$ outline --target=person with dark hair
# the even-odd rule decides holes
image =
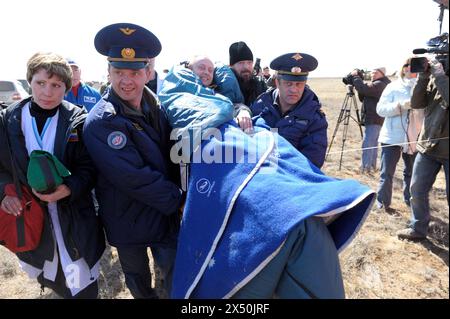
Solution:
[[[351,72],[353,85],[358,93],[358,97],[362,103],[361,112],[361,124],[365,126],[364,136],[362,146],[363,149],[362,154],[361,173],[374,171],[378,168],[376,166],[378,154],[378,138],[384,119],[377,114],[376,111],[377,104],[382,93],[385,88],[390,82],[386,74],[386,70],[383,66],[378,68],[374,68],[371,73],[371,81],[366,84],[359,74],[359,70],[354,70]]]
[[[446,181],[446,190],[447,200],[449,204],[449,144],[448,140],[449,134],[449,87],[448,64],[446,71],[441,63],[434,58],[429,58],[428,69],[424,72],[419,74],[417,81],[412,93],[411,102],[412,109],[424,109],[424,121],[417,145],[418,153],[415,160],[412,173],[410,192],[411,196],[410,202],[411,206],[412,216],[410,227],[399,231],[397,234],[400,239],[415,240],[420,240],[426,238],[431,217],[429,201],[429,193],[441,168],[444,169]]]
[[[273,88],[276,88],[275,79],[275,77],[272,73],[271,75],[270,68],[267,66],[263,68],[263,78],[266,83],[268,91],[269,90]]]
[[[166,287],[170,286],[170,277],[175,255],[179,225],[178,209],[183,195],[177,184],[179,180],[179,168],[170,163],[170,129],[164,113],[160,108],[157,96],[145,86],[151,75],[150,60],[158,55],[161,50],[160,40],[146,28],[130,23],[117,23],[105,27],[98,32],[94,42],[96,50],[101,54],[107,56],[111,86],[110,90],[92,110],[85,124],[84,137],[87,149],[91,155],[99,172],[96,194],[99,204],[99,214],[104,224],[109,243],[117,248],[119,258],[125,277],[126,284],[134,298],[159,298],[152,287],[147,248],[150,247],[155,263],[161,270]]]
[[[265,66],[262,71],[262,75],[264,79],[266,82],[267,84],[267,82],[271,76],[270,72],[270,68],[267,66]]]
[[[102,84],[100,88],[100,94],[103,96],[107,94],[108,93],[109,93],[111,81],[110,83],[110,77],[108,73],[107,77],[107,81]]]
[[[282,55],[271,62],[271,68],[276,70],[275,77],[276,87],[261,95],[251,106],[252,114],[261,116],[257,121],[262,121],[270,127],[278,129],[278,133],[285,138],[299,151],[315,165],[320,168],[324,164],[327,144],[327,130],[328,124],[325,116],[321,109],[321,104],[317,96],[306,84],[307,79],[309,72],[315,70],[318,64],[317,60],[313,56],[303,53],[297,53],[295,52]]]
[[[27,78],[32,88],[32,96],[21,101],[11,105],[0,113],[0,197],[2,210],[18,217],[23,211],[19,197],[5,195],[5,185],[13,183],[15,170],[20,184],[33,191],[34,195],[44,204],[46,212],[42,234],[37,248],[31,251],[16,253],[21,267],[32,278],[36,278],[43,288],[47,287],[63,298],[97,298],[100,260],[105,248],[104,234],[95,210],[91,191],[95,185],[96,171],[84,144],[82,136],[83,125],[87,115],[86,110],[63,100],[64,96],[72,87],[72,71],[70,65],[62,56],[52,53],[37,53],[29,59],[27,66]],[[45,151],[53,155],[70,171],[70,175],[63,178],[63,183],[53,189],[44,192],[33,188],[32,181],[27,173],[30,161],[30,155],[34,150]],[[8,138],[12,154],[7,153]]]
[[[229,64],[238,80],[241,91],[244,97],[244,105],[250,106],[255,101],[258,96],[267,90],[267,86],[264,80],[260,77],[253,75],[253,53],[244,41],[232,43],[229,49],[229,55],[230,59]]]

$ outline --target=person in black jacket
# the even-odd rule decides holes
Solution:
[[[372,69],[371,76],[371,81],[365,84],[363,80],[358,74],[360,70],[355,70],[351,72],[353,79],[353,84],[358,93],[359,98],[362,102],[361,117],[361,122],[365,127],[365,131],[362,146],[363,150],[362,155],[361,173],[365,172],[369,173],[376,170],[378,151],[377,147],[379,134],[385,118],[380,117],[376,112],[377,104],[386,86],[391,82],[386,75],[386,69],[383,67]]]
[[[95,211],[91,191],[95,183],[96,171],[83,142],[82,135],[83,124],[86,117],[86,110],[63,100],[65,93],[71,89],[72,70],[63,57],[53,53],[37,53],[30,58],[27,67],[27,78],[32,88],[32,96],[10,106],[0,113],[0,128],[0,132],[8,132],[0,135],[0,189],[1,207],[4,211],[17,216],[23,211],[18,197],[5,195],[4,190],[6,184],[13,183],[13,165],[20,183],[31,189],[27,179],[27,170],[30,153],[34,150],[43,150],[53,154],[66,166],[71,173],[55,190],[48,194],[40,193],[33,189],[33,194],[45,204],[47,214],[44,221],[44,227],[39,245],[35,250],[17,253],[21,267],[32,278],[36,278],[41,285],[50,288],[63,298],[96,298],[98,294],[97,279],[99,275],[100,259],[105,248],[104,233]],[[12,148],[13,163],[7,150],[7,137]]]
[[[244,105],[250,106],[255,101],[258,96],[267,90],[267,86],[264,80],[260,77],[253,74],[253,54],[252,52],[245,42],[240,41],[232,44],[229,48],[230,66],[232,69],[238,80],[241,91],[244,97]]]

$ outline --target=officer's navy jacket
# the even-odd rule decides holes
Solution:
[[[274,89],[263,94],[250,106],[254,116],[260,115],[256,120],[258,124],[264,124],[272,128],[278,129],[278,133],[286,139],[298,150],[315,165],[320,168],[324,162],[327,144],[327,130],[328,124],[324,114],[320,111],[321,105],[319,100],[315,93],[306,86],[302,97],[298,104],[288,113],[282,116],[277,105],[278,90]]]
[[[175,240],[178,229],[178,217],[176,213],[181,197],[181,193],[177,185],[170,178],[171,171],[169,161],[169,127],[163,112],[159,107],[156,99],[149,89],[145,89],[146,100],[153,104],[154,112],[142,116],[125,114],[125,105],[111,88],[110,93],[104,97],[91,111],[85,124],[84,138],[88,150],[92,157],[99,172],[96,194],[99,204],[99,213],[102,219],[109,242],[114,246],[139,245],[145,246],[150,245],[171,246],[175,247]]]

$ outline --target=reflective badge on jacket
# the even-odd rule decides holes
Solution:
[[[84,96],[84,102],[91,103],[95,103],[97,102],[95,97],[88,96]]]
[[[296,123],[302,125],[306,125],[304,126],[308,125],[309,121],[304,119],[296,119]]]
[[[123,133],[119,131],[114,131],[108,135],[107,141],[109,146],[114,149],[121,149],[126,145],[127,139],[127,138],[124,133]]]

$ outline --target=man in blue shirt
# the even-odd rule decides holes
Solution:
[[[324,164],[327,144],[327,130],[328,124],[324,114],[321,109],[321,104],[318,98],[315,94],[306,84],[308,74],[316,68],[318,64],[317,60],[313,56],[303,53],[294,53],[296,52],[282,55],[271,62],[270,68],[276,71],[275,76],[276,87],[263,94],[250,106],[254,116],[259,115],[258,121],[272,128],[276,128],[279,134],[286,139],[298,150],[315,165],[320,168]]]
[[[72,59],[68,58],[67,60],[72,69],[73,76],[72,77],[72,89],[65,95],[64,99],[70,102],[79,106],[83,106],[87,109],[88,113],[93,107],[101,98],[100,93],[95,89],[85,83],[81,82],[81,69],[77,63]]]

